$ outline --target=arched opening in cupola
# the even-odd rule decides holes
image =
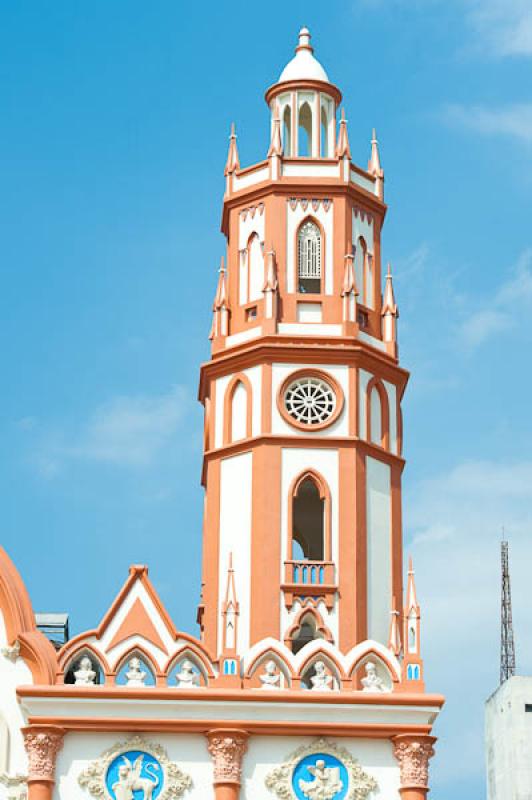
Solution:
[[[303,157],[312,157],[312,112],[309,103],[305,101],[301,106],[299,110],[298,144],[298,156]]]
[[[329,158],[328,137],[328,120],[326,106],[322,106],[321,111],[321,120],[320,143],[321,157],[325,158]]]
[[[291,108],[287,105],[284,110],[282,121],[282,136],[283,152],[285,157],[290,157],[292,153],[291,136],[292,138],[291,113]]]

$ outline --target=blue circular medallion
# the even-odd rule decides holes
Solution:
[[[107,791],[112,800],[156,800],[163,788],[164,780],[164,772],[158,760],[152,754],[138,750],[131,750],[120,754],[114,758],[107,771],[105,781]]]
[[[344,764],[336,757],[327,753],[314,753],[302,759],[296,766],[292,775],[292,788],[298,800],[320,800],[325,797],[329,800],[343,800],[347,795],[349,788],[349,774]]]

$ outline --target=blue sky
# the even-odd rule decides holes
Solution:
[[[457,800],[483,796],[483,703],[498,681],[499,531],[505,524],[510,540],[519,672],[531,673],[529,566],[532,553],[532,434],[530,416],[532,316],[532,9],[528,0],[394,0],[324,3],[272,0],[265,8],[247,3],[113,2],[2,3],[0,10],[0,200],[2,371],[0,476],[3,542],[27,582],[36,610],[70,611],[74,632],[93,626],[106,610],[133,562],[144,562],[179,628],[193,632],[199,590],[202,494],[199,484],[203,418],[196,400],[199,363],[207,358],[211,305],[223,242],[219,228],[228,129],[235,119],[242,165],[264,158],[268,144],[268,116],[262,95],[291,56],[300,25],[310,26],[317,55],[343,92],[354,160],[366,164],[372,125],[378,127],[389,208],[384,234],[384,257],[393,263],[399,307],[401,359],[412,375],[405,402],[405,538],[415,560],[421,601],[428,688],[447,693],[449,701],[436,731],[441,738],[433,765],[434,799]]]

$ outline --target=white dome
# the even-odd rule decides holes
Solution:
[[[306,28],[302,28],[299,34],[299,43],[294,57],[286,66],[280,76],[279,83],[287,81],[304,80],[315,80],[329,83],[329,78],[323,67],[313,54],[313,49],[310,44],[310,31]]]

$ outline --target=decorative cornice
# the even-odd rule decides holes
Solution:
[[[370,775],[364,772],[358,761],[354,758],[348,750],[332,741],[320,738],[309,744],[302,746],[293,752],[281,766],[277,767],[268,774],[265,780],[266,787],[280,800],[292,800],[295,796],[292,787],[292,775],[298,763],[307,756],[315,754],[330,754],[342,762],[349,775],[349,789],[344,800],[366,800],[370,794],[378,788],[376,780]]]
[[[63,744],[64,731],[59,728],[42,728],[35,726],[30,726],[22,729],[25,747],[28,757],[28,782],[35,781],[47,781],[54,782],[56,757]]]
[[[326,213],[331,208],[332,200],[328,198],[310,198],[312,199],[297,197],[288,197],[288,203],[292,211],[295,211],[299,204],[304,212],[310,209],[316,214],[321,204]]]
[[[400,767],[401,788],[417,788],[424,789],[428,788],[428,761],[435,753],[433,745],[436,739],[430,736],[424,737],[417,737],[409,735],[400,735],[394,738],[394,754]]]
[[[245,731],[226,729],[214,729],[207,734],[209,752],[213,760],[214,768],[214,784],[231,783],[240,785],[241,781],[243,755],[247,750],[247,741],[248,735]]]

